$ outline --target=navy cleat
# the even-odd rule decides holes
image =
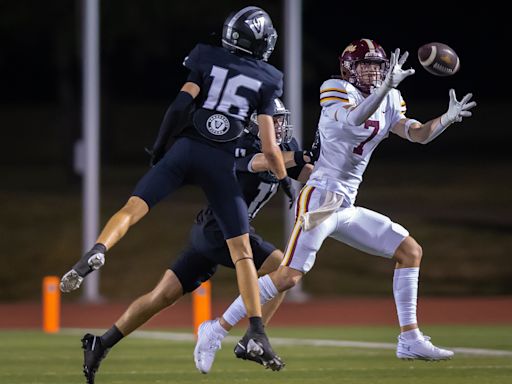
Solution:
[[[110,349],[102,346],[101,338],[97,336],[88,333],[83,336],[82,340],[82,348],[84,351],[84,355],[83,372],[86,378],[86,384],[94,384],[95,375],[99,368],[101,362],[106,356]]]
[[[286,365],[279,356],[274,353],[265,333],[256,333],[249,330],[237,344],[234,349],[235,356],[240,359],[252,361],[264,366],[267,370],[269,368],[274,371],[279,371]]]

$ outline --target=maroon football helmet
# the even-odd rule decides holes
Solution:
[[[387,73],[389,66],[389,62],[385,50],[377,43],[373,40],[367,39],[360,39],[353,42],[347,46],[339,57],[340,65],[341,77],[352,84],[366,94],[370,94],[374,88],[379,87],[382,83]]]

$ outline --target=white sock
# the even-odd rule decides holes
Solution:
[[[212,327],[214,332],[223,338],[228,334],[228,331],[223,328],[220,323],[219,319],[217,319],[213,322]]]
[[[413,341],[418,340],[423,338],[423,336],[422,334],[418,328],[417,328],[406,331],[402,332],[401,331],[401,336],[406,340]]]
[[[247,312],[242,299],[240,295],[230,306],[222,316],[224,320],[232,326],[236,325],[240,320],[246,316]],[[258,278],[258,284],[259,288],[261,305],[262,305],[269,301],[277,295],[278,291],[274,284],[268,275]]]
[[[416,314],[419,271],[419,267],[412,268],[402,268],[394,270],[393,286],[393,290],[398,317],[400,326],[404,326],[413,324],[417,324],[417,318]]]

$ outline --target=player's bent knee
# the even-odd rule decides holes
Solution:
[[[282,292],[292,288],[299,283],[302,278],[303,274],[300,272],[291,268],[285,267],[280,267],[276,272],[272,279],[278,291]]]
[[[131,196],[121,210],[125,215],[129,216],[130,220],[132,223],[137,221],[149,212],[149,206],[144,200],[137,196]]]
[[[154,302],[159,306],[163,308],[171,305],[175,303],[183,294],[183,289],[181,283],[175,274],[172,270],[167,270],[159,283],[154,289],[151,294]]]
[[[410,235],[400,245],[395,254],[395,259],[400,263],[407,266],[418,266],[420,265],[423,253],[422,248]]]
[[[281,264],[284,255],[282,251],[276,249],[275,251],[270,254],[258,270],[258,275],[261,276],[265,275],[278,269]]]

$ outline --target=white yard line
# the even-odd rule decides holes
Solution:
[[[282,338],[272,337],[271,339],[272,345],[279,346],[306,346],[329,347],[348,347],[370,349],[393,349],[397,348],[395,343],[385,343],[371,342],[355,341],[316,339]],[[194,335],[190,333],[162,332],[155,331],[135,331],[129,337],[133,338],[193,342],[195,341]],[[456,348],[448,348],[459,354],[467,355],[480,356],[512,357],[512,351],[488,349],[454,347]],[[83,329],[67,328],[60,332],[64,334],[82,335],[85,331]],[[236,343],[240,337],[228,336],[224,340],[232,343]],[[90,332],[97,334],[103,333],[106,330],[94,329],[90,330]]]

